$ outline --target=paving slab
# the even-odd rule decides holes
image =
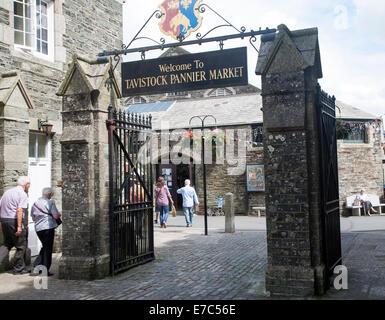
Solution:
[[[156,260],[129,270],[116,276],[94,281],[62,280],[55,276],[48,278],[48,289],[38,290],[34,288],[34,277],[27,275],[16,276],[11,273],[0,274],[0,299],[63,300],[122,300],[207,300],[211,299],[218,300],[246,300],[271,299],[265,289],[266,245],[266,223],[265,218],[237,216],[235,220],[236,232],[232,234],[224,233],[225,223],[224,217],[208,217],[208,236],[204,235],[204,216],[196,216],[193,227],[186,228],[183,216],[169,217],[167,229],[155,227],[154,235]],[[341,218],[343,263],[348,269],[348,290],[329,290],[326,295],[309,299],[343,300],[364,299],[385,299],[385,216]],[[55,254],[51,271],[57,274],[60,254]]]

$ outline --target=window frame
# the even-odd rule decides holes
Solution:
[[[253,123],[251,126],[251,136],[252,146],[255,147],[262,147],[263,145],[263,123]],[[255,133],[256,132],[258,133]],[[261,139],[258,139],[259,138]]]
[[[338,141],[339,140],[343,141],[343,143],[354,144],[367,144],[369,141],[368,130],[368,126],[366,122],[365,121],[355,120],[345,120],[339,119],[340,122],[341,132],[339,132],[337,127],[336,133],[336,137]],[[358,134],[354,132],[356,128],[360,127],[361,126],[363,127],[362,131],[360,128],[360,134],[362,139],[352,139],[353,136]],[[344,130],[341,130],[347,125],[349,125],[349,129],[344,132]],[[349,132],[349,130],[351,131],[353,132]]]
[[[212,90],[208,93],[208,97],[223,97],[230,96],[235,94],[235,92],[228,87],[219,87],[221,88],[216,88]]]
[[[31,0],[30,6],[31,16],[31,26],[32,42],[31,46],[25,45],[25,18],[25,0],[13,0],[13,4],[18,3],[23,5],[23,30],[19,31],[16,28],[16,18],[22,17],[15,14],[15,9],[13,10],[14,18],[13,29],[14,27],[14,49],[22,51],[26,51],[38,58],[49,61],[54,62],[54,52],[55,48],[54,41],[54,0],[38,0],[47,3],[47,49],[49,53],[45,54],[38,50],[37,45],[37,28],[38,30],[37,21],[37,13],[36,0]],[[21,32],[22,32],[24,39],[24,44],[16,44],[16,32]]]
[[[28,157],[30,160],[37,161],[48,161],[52,158],[50,156],[51,148],[51,141],[50,137],[42,133],[36,132],[29,132],[29,142]],[[45,150],[45,157],[39,157],[39,137],[45,137],[46,139]],[[32,157],[30,154],[31,140],[31,136],[35,136],[34,147],[34,154]]]

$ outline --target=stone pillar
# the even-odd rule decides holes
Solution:
[[[63,225],[62,238],[62,257],[59,268],[59,277],[66,279],[86,279],[90,280],[104,277],[110,274],[109,223],[109,200],[108,137],[106,125],[108,107],[110,103],[110,94],[106,88],[105,83],[111,63],[100,64],[96,61],[89,61],[75,55],[64,80],[57,94],[63,97],[63,109],[62,113],[63,125],[63,134],[61,139],[62,149],[62,179],[63,183],[62,202]],[[114,77],[111,89],[115,95],[120,96],[116,80]]]
[[[224,207],[223,207],[225,214],[225,233],[234,233],[235,231],[235,223],[234,204],[234,200],[233,202],[234,195],[231,193],[226,193],[225,196],[224,203]]]
[[[0,75],[0,196],[8,189],[15,186],[18,177],[24,175],[28,175],[28,163],[29,129],[29,109],[33,108],[31,101],[26,91],[18,73],[14,72]]]
[[[263,37],[256,72],[262,76],[262,84],[264,135],[264,159],[265,165],[267,242],[268,259],[266,271],[266,289],[274,296],[280,295],[304,297],[323,293],[325,277],[322,249],[322,238],[318,152],[318,142],[315,106],[317,79],[322,77],[322,73],[318,41],[318,32],[316,28],[290,32],[284,24],[278,27],[279,33],[274,37]]]
[[[10,72],[0,75],[0,196],[8,189],[14,187],[19,176],[28,176],[28,161],[29,139],[29,125],[30,121],[29,114],[29,110],[34,108],[20,77],[17,72]],[[0,266],[0,272],[11,269],[12,264],[5,260],[4,265]],[[29,266],[31,259],[31,251],[27,248],[25,256],[25,263]],[[27,213],[24,213],[24,224],[27,228],[28,222]],[[0,246],[3,244],[3,236],[1,231]],[[12,257],[13,252],[9,255]]]

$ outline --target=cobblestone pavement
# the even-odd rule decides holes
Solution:
[[[258,299],[270,299],[265,291],[264,272],[266,261],[266,246],[265,219],[253,217],[236,217],[236,234],[224,234],[224,217],[209,217],[209,235],[204,237],[203,217],[197,215],[193,228],[185,228],[183,216],[169,219],[169,224],[166,230],[155,227],[155,248],[156,260],[134,268],[116,276],[94,281],[75,281],[61,280],[50,276],[47,290],[36,290],[33,286],[33,277],[26,275],[15,276],[10,273],[0,274],[0,299],[60,299],[79,300],[86,299],[185,300],[208,300],[239,299],[243,300]],[[349,270],[349,289],[339,291],[332,289],[320,299],[385,299],[385,216],[341,218],[343,263]],[[60,255],[55,255],[52,271],[56,272]]]
[[[49,278],[48,290],[36,290],[33,286],[33,277],[26,275],[15,276],[7,273],[0,275],[0,283],[8,284],[0,287],[0,299],[135,299],[139,300],[148,299],[154,300],[175,299],[243,299],[251,292],[258,292],[260,296],[264,297],[264,269],[266,261],[265,219],[251,218],[252,224],[249,217],[237,217],[236,224],[238,228],[237,232],[233,234],[224,234],[224,217],[209,217],[209,236],[204,236],[203,217],[197,216],[193,228],[185,228],[184,218],[179,216],[175,218],[169,218],[169,224],[166,230],[155,227],[155,261],[134,268],[117,276],[95,281],[76,281],[60,280],[55,277]],[[57,261],[51,269],[54,273],[57,268]],[[61,257],[56,256],[56,261]]]

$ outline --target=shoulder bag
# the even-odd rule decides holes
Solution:
[[[50,213],[44,211],[37,206],[35,202],[34,204],[34,207],[38,209],[41,212],[45,214],[49,215],[54,219],[55,219],[55,220],[58,226],[62,224],[62,221],[60,217],[58,219],[53,218],[55,217]]]

